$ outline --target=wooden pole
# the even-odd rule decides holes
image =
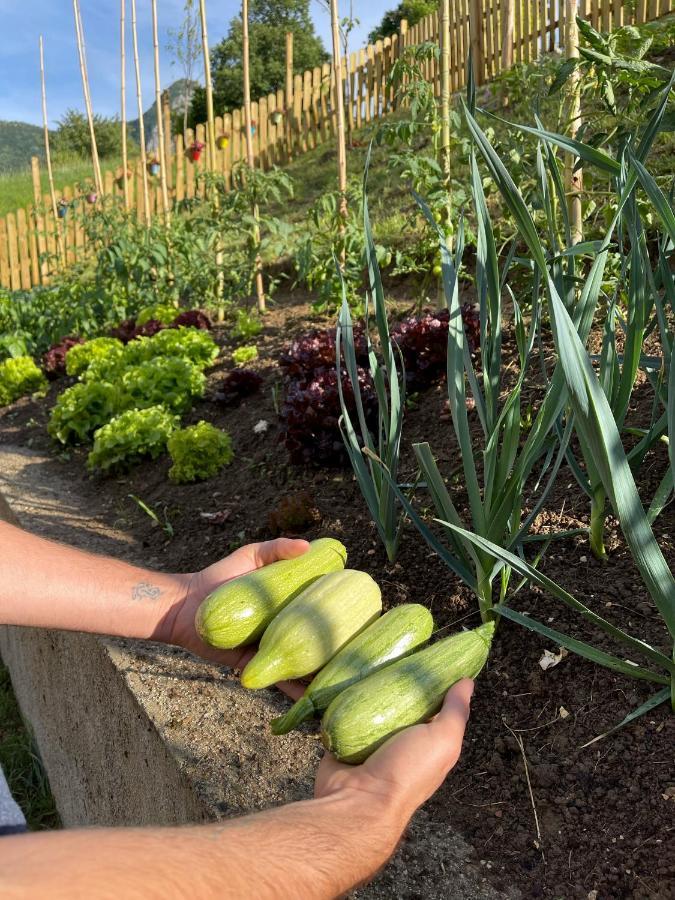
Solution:
[[[207,136],[209,147],[210,158],[215,171],[216,151],[213,96],[210,61],[209,51],[205,0],[200,0],[200,15],[201,23],[202,45],[207,111]]]
[[[157,11],[157,0],[151,0],[154,59],[155,95],[158,141],[158,146],[160,166],[160,178],[162,203],[164,218],[168,225],[170,221],[170,214],[166,172],[166,157],[164,139],[164,131],[161,104],[161,85],[159,55]]]
[[[581,193],[583,189],[583,172],[581,168],[573,171],[574,158],[572,154],[565,154],[565,187],[568,199],[568,212],[570,221],[572,242],[576,244],[583,240]],[[577,9],[577,0],[565,0],[565,17],[566,21],[565,38],[567,58],[579,58],[578,46],[579,42],[578,26],[576,21]],[[570,135],[573,139],[578,132],[581,122],[580,77],[577,69],[570,77],[568,84],[570,93],[568,120],[570,124]]]
[[[96,190],[100,196],[103,192],[103,186],[95,134],[93,114],[87,70],[86,55],[82,22],[79,5],[79,0],[73,0],[73,4],[80,70],[82,81],[84,98],[90,133],[92,158]]]
[[[450,123],[449,119],[450,113],[450,0],[441,0],[440,13],[441,72],[441,162],[445,177],[447,196],[448,215],[450,215]]]
[[[66,261],[66,254],[63,236],[58,224],[57,204],[53,176],[53,171],[51,161],[47,109],[44,58],[43,39],[41,34],[39,40],[41,83],[43,125],[45,148],[45,152],[52,209],[55,227],[57,231],[59,248],[62,263],[65,267]]]
[[[151,221],[151,215],[148,179],[148,165],[146,148],[144,114],[143,108],[141,75],[140,68],[138,48],[136,8],[136,0],[131,0],[132,32],[135,72],[137,104],[140,127],[140,155],[142,178],[145,220],[148,225]],[[126,170],[122,176],[126,179],[127,175]]]
[[[172,121],[171,114],[170,91],[167,89],[162,92],[162,113],[164,128],[164,140],[167,182],[167,186],[169,190],[173,187],[172,155]]]
[[[254,166],[254,161],[251,108],[250,87],[249,54],[248,0],[242,0],[242,54],[245,128],[247,159],[248,167],[252,170]],[[266,309],[262,271],[262,265],[259,253],[260,240],[259,215],[257,204],[253,204],[254,231],[253,235],[254,245],[256,249],[255,270],[255,281],[258,310],[262,312]]]
[[[502,5],[503,25],[501,62],[502,70],[506,70],[512,67],[514,62],[514,42],[515,20],[515,6],[516,0],[502,0]]]
[[[341,232],[344,232],[345,224],[347,217],[347,175],[345,129],[344,100],[342,86],[342,67],[337,0],[330,0],[333,58],[333,67],[335,86],[335,100],[337,119],[337,147],[338,169],[338,188],[340,195],[340,214],[342,221]],[[342,255],[344,263],[344,249]]]
[[[483,49],[483,0],[470,0],[470,42],[476,85],[480,85],[484,82],[483,71],[484,67],[482,47]]]
[[[293,125],[292,119],[293,99],[293,57],[294,37],[293,32],[286,32],[285,77],[285,127],[287,159],[292,159]]]
[[[128,165],[127,131],[126,110],[126,61],[125,30],[126,0],[121,0],[120,27],[121,76],[121,125],[122,147],[122,165],[124,174],[123,181],[123,193],[125,210],[129,211],[130,205],[129,189],[128,180],[126,176]]]

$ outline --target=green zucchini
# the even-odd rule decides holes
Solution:
[[[473,630],[453,635],[390,665],[346,689],[331,702],[323,716],[321,735],[324,746],[343,762],[354,764],[362,762],[387,739],[408,726],[426,721],[439,711],[448,688],[464,677],[476,678],[487,659],[494,631],[494,622],[489,622]]]
[[[409,654],[428,641],[434,626],[432,615],[427,608],[419,604],[405,604],[392,609],[351,640],[314,678],[303,695],[286,714],[273,720],[271,724],[272,732],[277,735],[286,734],[308,718],[325,709],[336,696],[351,685],[396,660]]]
[[[345,546],[336,539],[322,538],[312,542],[305,554],[291,559],[278,561],[227,582],[217,588],[201,602],[196,614],[195,625],[198,635],[209,645],[223,649],[230,649],[251,643],[257,640],[277,613],[311,584],[324,575],[344,568],[347,556]]]
[[[346,570],[325,575],[304,591],[276,616],[262,636],[258,651],[243,670],[240,681],[244,687],[255,689],[267,687],[279,681],[303,677],[321,668],[355,635],[365,628],[381,614],[381,591],[369,574],[353,570]]]

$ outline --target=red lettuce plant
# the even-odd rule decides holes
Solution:
[[[391,333],[392,339],[400,351],[403,359],[408,387],[415,390],[425,389],[445,375],[446,368],[449,314],[447,308],[436,312],[427,312],[422,315],[407,318],[393,327]],[[465,303],[461,309],[469,349],[473,352],[478,348],[480,341],[480,323],[478,310],[471,304]]]
[[[241,369],[236,369],[229,373],[222,383],[221,390],[216,393],[216,399],[228,405],[234,405],[238,403],[246,397],[258,391],[263,381],[262,377],[256,372],[250,369],[243,368]]]
[[[279,358],[279,364],[287,378],[307,378],[319,368],[334,368],[336,360],[335,328],[325,330],[312,330],[296,339],[284,349]],[[354,339],[357,358],[357,362],[361,365],[367,364],[367,346],[365,336],[361,327],[354,327]]]
[[[139,336],[150,337],[167,327],[160,322],[154,319],[150,319],[142,325],[138,326],[134,318],[130,318],[123,321],[116,327],[110,330],[107,335],[114,337],[126,344]]]
[[[211,330],[212,324],[209,318],[201,310],[195,309],[182,311],[173,321],[171,327],[187,326],[199,328],[203,330]]]
[[[63,338],[57,343],[53,345],[43,354],[42,361],[42,367],[44,372],[48,379],[53,380],[66,375],[65,361],[66,355],[69,349],[75,345],[85,343],[82,337],[67,336]]]
[[[301,465],[311,463],[327,466],[344,465],[348,460],[338,424],[341,410],[336,370],[334,366],[330,368],[319,368],[309,376],[291,382],[280,414],[281,424],[281,437],[289,453],[292,463]],[[362,401],[367,421],[372,424],[377,412],[376,397],[370,374],[359,366],[358,377]],[[346,403],[351,415],[356,417],[356,410],[351,382],[345,371],[342,371],[342,386]]]

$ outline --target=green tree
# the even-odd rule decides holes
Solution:
[[[255,100],[283,87],[285,82],[285,33],[290,30],[294,35],[294,73],[300,73],[326,62],[329,58],[321,40],[315,33],[309,10],[309,0],[251,0],[249,17],[251,98]],[[211,50],[211,64],[214,94],[214,103],[217,114],[240,107],[243,103],[242,42],[242,18],[238,16],[231,20],[227,36]],[[191,125],[206,121],[205,89],[201,87],[194,92],[190,117]]]
[[[372,43],[397,33],[402,19],[406,19],[409,26],[413,26],[423,18],[438,9],[438,0],[403,0],[396,8],[385,12],[380,24],[369,34],[368,41]]]
[[[56,155],[75,155],[87,160],[91,154],[91,146],[88,122],[85,114],[73,109],[69,109],[58,123],[58,128],[52,139],[52,146]],[[100,158],[115,156],[121,155],[121,127],[118,119],[106,117],[94,114],[94,127],[98,151]]]

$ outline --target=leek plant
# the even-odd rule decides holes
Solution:
[[[396,560],[403,523],[403,518],[397,505],[394,487],[397,478],[405,399],[405,377],[401,358],[397,367],[395,350],[390,337],[383,289],[375,244],[373,239],[366,193],[369,153],[364,176],[364,228],[369,286],[365,303],[366,338],[370,373],[378,400],[378,424],[376,437],[370,434],[362,403],[351,315],[345,285],[339,266],[335,266],[341,278],[343,296],[336,334],[336,349],[337,381],[342,412],[340,427],[346,449],[359,486],[390,562]],[[345,400],[341,375],[343,352],[345,366],[354,396],[360,441]],[[372,306],[383,360],[378,359],[370,337],[369,313]],[[375,456],[384,460],[391,480],[387,479],[374,460]],[[361,447],[368,453],[365,459]]]
[[[621,260],[621,272],[608,305],[603,331],[602,351],[598,360],[600,382],[608,400],[617,428],[623,429],[638,371],[642,366],[655,389],[656,402],[653,407],[651,423],[629,455],[631,466],[637,468],[654,442],[664,434],[666,427],[665,404],[662,387],[656,380],[656,375],[670,358],[671,349],[661,291],[672,292],[672,277],[667,266],[666,247],[672,244],[672,210],[656,183],[643,165],[662,122],[672,83],[672,78],[649,120],[633,154],[630,141],[625,142],[620,158],[616,159],[603,151],[562,135],[546,131],[538,120],[537,128],[509,123],[516,129],[536,136],[545,145],[547,169],[559,200],[558,207],[563,214],[565,230],[569,236],[565,199],[561,192],[558,165],[550,148],[557,145],[598,168],[613,180],[618,198],[617,209],[602,247],[613,237]],[[582,433],[578,434],[584,469],[580,466],[568,447],[567,460],[579,484],[590,499],[589,542],[593,555],[605,560],[604,533],[607,510],[607,494],[593,453]],[[652,269],[634,188],[638,178],[661,217],[668,233],[659,246],[660,257],[656,274]],[[471,114],[467,111],[469,127],[507,204],[515,216],[509,193],[515,187]],[[555,259],[548,259],[547,268],[560,295],[569,310],[574,304],[575,271],[568,271],[563,284],[556,275]],[[582,245],[562,251],[556,247],[556,229],[554,205],[548,198],[546,184],[542,176],[540,188],[553,252],[578,253]],[[655,360],[643,356],[644,339],[656,328],[660,332],[664,358]],[[673,489],[667,475],[656,493],[649,513],[652,520],[659,514]],[[616,338],[618,326],[623,333],[623,353],[618,353]],[[619,305],[625,283],[626,311],[623,315]],[[530,238],[536,239],[533,222]],[[538,241],[538,252],[547,255]],[[626,254],[622,248],[627,242],[630,248]],[[531,248],[534,266],[538,260]],[[665,410],[659,415],[659,401]],[[539,169],[543,154],[538,153]],[[530,216],[523,205],[523,214]]]
[[[575,316],[597,273],[595,263],[584,285],[579,303],[570,310],[563,300],[549,269],[544,248],[521,195],[471,115],[467,112],[467,122],[527,246],[545,284],[554,342],[558,357],[557,371],[563,378],[574,426],[581,444],[592,457],[600,484],[618,519],[628,546],[646,587],[663,620],[672,650],[668,655],[618,627],[593,611],[500,542],[478,532],[471,533],[446,516],[442,524],[482,553],[491,555],[496,561],[495,571],[513,571],[547,591],[614,639],[627,653],[637,654],[652,666],[637,665],[620,655],[606,652],[591,644],[562,633],[501,603],[495,606],[495,612],[521,624],[584,657],[630,677],[648,681],[658,687],[650,698],[627,716],[617,727],[624,725],[669,699],[675,711],[675,579],[662,554],[639,496],[629,461],[621,440],[620,425],[605,386],[596,373],[586,348],[583,330],[579,328]],[[644,162],[665,109],[666,93],[645,131],[633,157],[628,160],[617,216],[626,208],[628,216],[633,208],[629,201],[639,179],[649,195],[654,185],[645,177]],[[673,368],[670,364],[665,417],[672,438],[675,419]],[[658,199],[658,211],[669,233],[673,223],[668,208]],[[672,334],[663,333],[664,346],[672,349]],[[669,461],[672,475],[673,449],[669,445]],[[554,142],[562,143],[560,136],[548,136]],[[578,145],[579,156],[586,152],[584,145]],[[603,254],[608,246],[608,236],[603,243]],[[664,364],[672,362],[669,353]]]

